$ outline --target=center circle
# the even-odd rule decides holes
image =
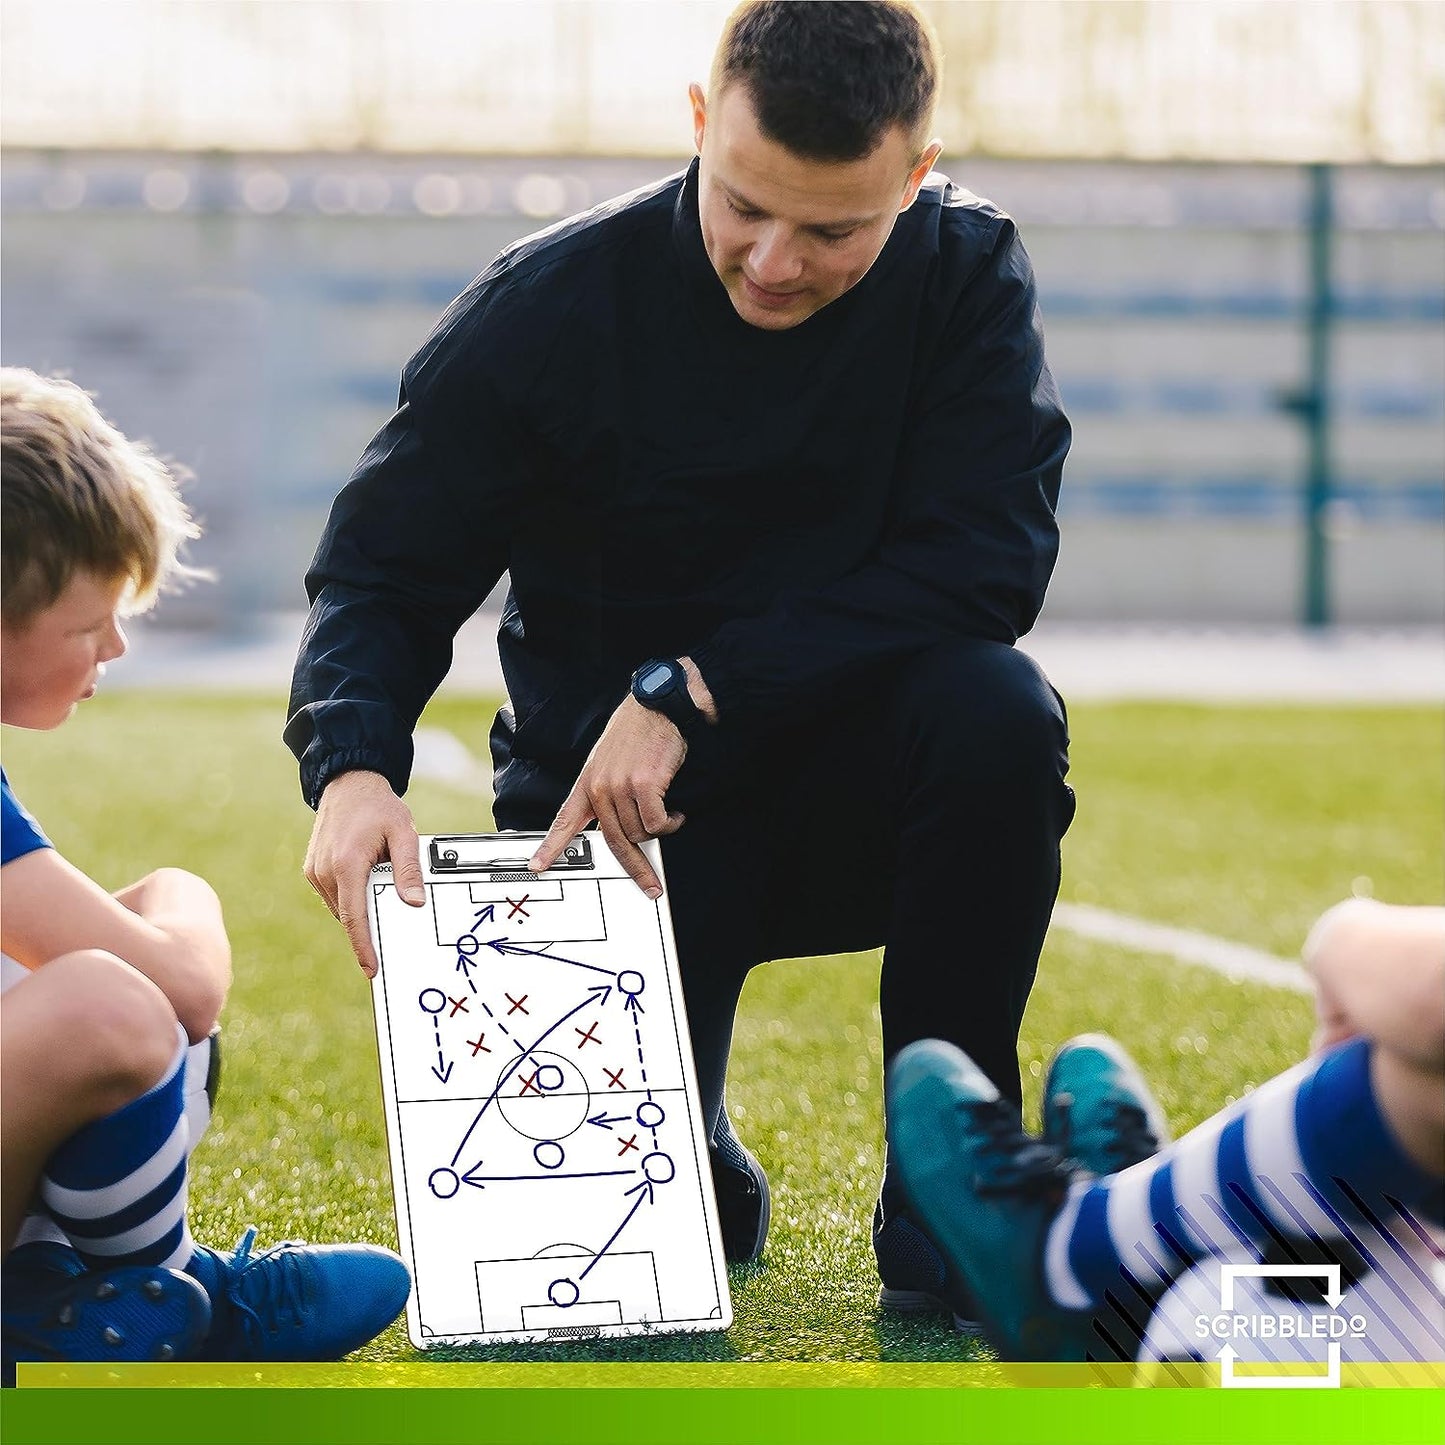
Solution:
[[[496,1095],[497,1106],[506,1123],[523,1137],[538,1141],[554,1141],[567,1138],[585,1123],[591,1098],[590,1090],[584,1075],[576,1065],[560,1055],[534,1050],[518,1063],[515,1059],[503,1067]]]

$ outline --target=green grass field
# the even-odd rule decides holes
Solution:
[[[291,759],[279,743],[280,698],[133,693],[98,699],[55,735],[6,733],[5,762],[15,787],[66,855],[110,888],[164,863],[187,866],[211,878],[223,896],[235,946],[236,983],[224,1016],[226,1071],[217,1119],[196,1156],[191,1195],[194,1233],[226,1247],[252,1222],[265,1242],[281,1238],[395,1240],[369,994],[336,926],[299,874],[312,815],[299,802]],[[1291,957],[1320,910],[1355,889],[1400,902],[1439,902],[1442,883],[1442,747],[1438,710],[1094,705],[1072,710],[1079,815],[1066,844],[1063,897],[1211,933]],[[773,1228],[762,1264],[733,1272],[734,1327],[724,1335],[470,1353],[472,1359],[959,1360],[973,1347],[936,1323],[880,1317],[868,1226],[880,1170],[881,1117],[876,954],[777,963],[755,972],[743,999],[728,1097],[739,1131],[767,1167],[773,1187]],[[1021,1046],[1031,1109],[1050,1050],[1070,1033],[1105,1028],[1125,1041],[1155,1083],[1175,1129],[1182,1131],[1302,1055],[1312,1023],[1307,999],[1056,933],[1050,935]],[[482,831],[491,823],[475,798],[423,783],[410,796],[422,831]],[[481,749],[492,703],[454,699],[435,702],[426,719]],[[414,1357],[397,1326],[364,1352],[376,1360]]]

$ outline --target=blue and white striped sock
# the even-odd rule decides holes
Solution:
[[[1192,1263],[1211,1256],[1260,1256],[1274,1248],[1289,1256],[1299,1242],[1359,1241],[1361,1226],[1376,1230],[1403,1208],[1437,1217],[1442,1186],[1403,1153],[1380,1114],[1369,1078],[1371,1044],[1355,1039],[1268,1082],[1151,1158],[1113,1176],[1075,1183],[1045,1242],[1045,1278],[1055,1303],[1076,1310],[1100,1308],[1109,1295],[1124,1302],[1155,1298]]]
[[[181,1031],[175,1057],[165,1076],[148,1092],[112,1114],[89,1123],[59,1146],[47,1162],[39,1188],[43,1205],[90,1268],[106,1268],[121,1265],[153,1265],[184,1270],[196,1252],[186,1221],[188,1148],[186,1109],[186,1038]]]

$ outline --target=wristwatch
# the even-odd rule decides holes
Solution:
[[[631,690],[632,697],[643,706],[669,718],[686,738],[703,719],[703,714],[689,695],[686,672],[677,659],[652,659],[643,663],[632,675]]]

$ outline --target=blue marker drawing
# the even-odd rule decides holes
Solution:
[[[556,1340],[724,1329],[732,1318],[707,1152],[666,900],[647,900],[594,832],[564,871],[535,875],[517,865],[542,835],[447,835],[443,868],[425,868],[426,907],[402,904],[387,870],[372,873],[370,921],[381,965],[373,991],[399,1237],[415,1279],[407,1326],[414,1344]],[[660,852],[648,843],[649,860],[661,870]],[[438,853],[423,837],[423,860]]]

